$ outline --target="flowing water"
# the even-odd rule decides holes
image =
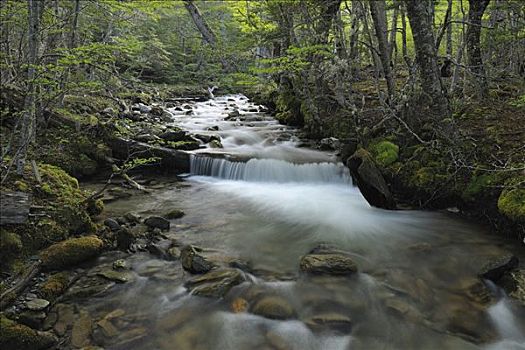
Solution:
[[[186,216],[173,222],[168,237],[185,244],[190,243],[203,247],[209,255],[220,260],[232,257],[251,262],[251,273],[245,283],[235,287],[221,300],[189,295],[182,282],[191,277],[182,270],[179,261],[160,260],[147,253],[122,256],[131,266],[136,281],[112,287],[104,297],[77,301],[97,319],[115,310],[123,309],[126,315],[113,322],[131,341],[118,344],[109,342],[104,346],[109,349],[299,349],[525,349],[525,311],[495,288],[493,297],[477,280],[477,270],[487,259],[509,249],[523,259],[522,247],[489,234],[486,229],[464,221],[449,213],[413,211],[385,211],[369,206],[352,182],[346,169],[333,154],[300,147],[297,131],[281,125],[263,113],[254,111],[255,106],[242,95],[234,95],[194,104],[192,116],[172,109],[175,124],[195,133],[220,136],[224,147],[197,150],[192,157],[191,172],[182,182],[173,182],[149,195],[114,202],[107,207],[115,216],[132,210],[144,216],[162,213],[174,208],[184,209]],[[309,277],[299,273],[299,258],[320,243],[328,243],[349,252],[359,267],[359,273],[351,277]],[[233,312],[232,303],[240,298],[250,303],[264,295],[279,296],[295,311],[291,320],[272,320],[246,312]],[[351,331],[330,330],[314,331],[305,324],[311,317],[336,314],[352,321]],[[234,107],[241,111],[238,119],[224,120]],[[99,264],[109,264],[117,257],[110,255],[101,259]]]

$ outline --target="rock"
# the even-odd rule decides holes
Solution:
[[[498,283],[505,291],[510,297],[518,301],[521,305],[525,307],[525,269],[518,269],[505,273],[498,282]]]
[[[138,215],[130,212],[124,215],[124,218],[130,223],[140,223],[141,219],[142,218]]]
[[[363,195],[370,205],[386,209],[395,209],[396,205],[393,197],[380,171],[377,167],[370,154],[365,149],[359,149],[348,159],[346,164],[355,180],[358,187]]]
[[[499,256],[493,258],[484,265],[481,269],[478,274],[481,278],[488,279],[494,282],[498,282],[505,273],[517,267],[519,262],[517,257],[510,253],[506,253]]]
[[[0,348],[6,350],[37,350],[46,349],[57,343],[57,339],[51,332],[43,332],[37,331],[31,328],[13,321],[0,314]]]
[[[41,329],[42,326],[46,317],[47,317],[45,312],[39,311],[24,311],[20,313],[18,318],[18,322],[34,329]]]
[[[223,120],[228,121],[234,120],[240,117],[240,114],[238,110],[233,110],[235,111],[230,112],[226,118]]]
[[[357,272],[357,266],[353,260],[346,253],[335,250],[330,250],[322,247],[318,247],[311,251],[315,252],[303,256],[300,262],[300,269],[304,272],[314,274],[341,275],[350,275]]]
[[[140,142],[146,142],[144,143],[153,142],[159,140],[160,138],[154,135],[150,134],[140,134],[135,136],[134,135],[133,139]]]
[[[40,258],[42,261],[42,267],[46,270],[51,270],[65,268],[69,268],[80,263],[98,256],[103,251],[104,245],[102,240],[95,235],[82,237],[72,238],[54,244],[43,250],[40,254]]]
[[[151,216],[144,220],[144,224],[150,228],[155,229],[153,228],[158,228],[162,230],[169,230],[170,226],[170,222],[164,218],[159,216]]]
[[[149,112],[152,115],[157,116],[161,116],[164,111],[164,109],[162,107],[158,106],[152,106]]]
[[[122,251],[126,252],[129,248],[130,250],[131,245],[135,242],[136,238],[132,231],[124,227],[121,228],[121,229],[116,232],[116,240],[117,248]]]
[[[81,348],[90,345],[90,337],[92,333],[92,320],[90,314],[85,310],[81,310],[73,325],[71,336],[71,343],[74,347]]]
[[[102,277],[108,280],[119,283],[124,283],[129,282],[134,280],[134,276],[131,272],[127,271],[119,270],[119,271],[112,269],[107,269],[109,270],[104,270],[97,273],[97,275]]]
[[[257,315],[272,319],[282,320],[294,318],[295,316],[295,312],[291,305],[284,299],[278,296],[265,296],[256,302],[252,308],[251,312]]]
[[[181,255],[181,252],[179,248],[177,247],[172,247],[167,250],[167,257],[171,260],[175,260],[180,259]]]
[[[192,279],[185,283],[185,286],[190,290],[192,294],[207,297],[212,297],[217,298],[224,297],[229,290],[234,286],[242,283],[245,279],[242,273],[236,269],[223,269],[221,270],[215,270]]]
[[[335,331],[339,333],[346,334],[351,333],[352,326],[352,322],[349,316],[333,312],[328,313],[324,313],[313,316],[304,321],[307,326],[314,331]]]
[[[340,157],[343,163],[346,163],[347,159],[351,156],[357,151],[358,143],[359,143],[357,139],[346,139],[342,144],[340,153]]]
[[[49,306],[50,302],[48,300],[42,299],[32,299],[34,300],[27,301],[26,304],[26,308],[33,311],[41,311],[45,309]]]
[[[113,108],[109,107],[101,111],[102,116],[103,115],[112,116],[116,114],[115,110]]]
[[[325,138],[320,140],[319,144],[319,148],[322,150],[339,150],[341,146],[341,143],[338,138],[330,137],[329,138]]]
[[[110,321],[106,319],[103,319],[97,322],[97,326],[101,328],[105,337],[111,338],[114,337],[119,334],[119,333],[116,327]]]
[[[120,226],[125,225],[127,224],[127,220],[123,217],[116,217],[115,219]]]
[[[223,148],[223,146],[221,142],[217,140],[212,140],[209,144],[210,147],[213,148]]]
[[[207,272],[216,266],[205,257],[199,253],[203,249],[190,245],[186,245],[181,251],[181,262],[184,269],[192,273],[198,274]]]
[[[72,325],[74,321],[74,307],[69,304],[57,304],[56,308],[57,312],[57,321],[53,327],[54,331],[60,336],[63,336],[66,332]]]
[[[245,299],[238,297],[239,298],[235,298],[231,304],[231,310],[235,313],[239,313],[246,312],[248,309],[248,303]]]
[[[168,219],[177,219],[183,217],[185,214],[183,210],[179,209],[173,209],[165,214],[164,217]]]
[[[102,295],[112,288],[116,283],[100,276],[92,275],[94,276],[83,276],[72,285],[64,295],[70,300],[81,298],[86,298],[94,296],[98,296]]]
[[[125,270],[129,268],[127,262],[123,259],[119,259],[115,261],[114,261],[112,265],[112,268],[115,270]]]
[[[175,142],[184,141],[188,138],[185,131],[167,131],[159,135],[160,138],[166,141],[171,142]]]
[[[204,142],[204,143],[208,143],[214,140],[221,142],[219,141],[221,140],[220,136],[216,135],[196,134],[192,135],[197,139],[198,139]]]
[[[219,126],[213,126],[208,128],[207,127],[207,131],[219,131]]]
[[[104,221],[104,225],[110,229],[112,231],[117,231],[121,229],[121,226],[115,219],[109,218],[105,220]]]
[[[142,114],[148,113],[151,111],[151,107],[148,106],[142,103],[138,103],[132,106],[132,110],[137,110],[141,112],[139,113],[144,113]]]

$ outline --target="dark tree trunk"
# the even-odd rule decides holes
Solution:
[[[480,43],[481,29],[481,23],[482,17],[490,1],[491,0],[469,0],[468,25],[466,35],[467,63],[472,77],[472,81],[475,86],[480,97],[486,97],[488,94],[488,88],[486,75],[482,59]]]
[[[373,1],[369,2],[372,17],[374,24],[375,31],[378,42],[381,63],[382,65],[383,71],[387,85],[389,100],[391,100],[394,95],[395,87],[391,69],[391,61],[390,52],[388,44],[387,31],[386,6],[384,0],[377,1]]]
[[[437,54],[432,26],[432,18],[431,7],[432,3],[427,0],[405,0],[407,13],[412,31],[416,54],[416,61],[419,67],[423,91],[431,100],[429,104],[432,108],[436,117],[445,118],[450,114],[450,110],[444,87],[441,80],[439,68],[437,62]]]

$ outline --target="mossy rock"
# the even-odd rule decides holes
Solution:
[[[21,253],[23,249],[23,245],[20,236],[16,233],[8,230],[2,227],[0,230],[0,254],[2,258],[0,264],[0,265],[4,266],[8,265]]]
[[[175,209],[166,213],[164,216],[167,219],[177,219],[183,217],[185,214],[183,210],[179,209]]]
[[[389,141],[384,140],[370,144],[369,149],[370,152],[373,156],[376,163],[383,167],[386,167],[394,163],[398,160],[399,156],[399,146]]]
[[[96,216],[102,213],[104,209],[104,202],[100,199],[96,199],[98,200],[92,200],[88,201],[87,206],[87,210],[88,214],[92,216]]]
[[[504,215],[511,219],[516,221],[525,222],[525,188],[510,188],[502,191],[498,199],[497,205],[500,212]]]
[[[73,238],[51,245],[40,253],[43,268],[47,270],[55,270],[68,268],[98,256],[103,251],[104,245],[102,240],[96,236],[91,236]]]
[[[55,336],[48,332],[40,332],[21,324],[19,324],[1,315],[0,318],[0,348],[4,350],[36,350],[45,349],[50,347],[58,341]]]
[[[42,284],[39,290],[39,293],[42,298],[52,301],[56,300],[60,296],[67,290],[69,283],[69,279],[70,275],[66,272],[61,272],[52,275],[48,277],[46,281]]]

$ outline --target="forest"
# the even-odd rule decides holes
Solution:
[[[468,350],[525,349],[525,7],[520,0],[0,0],[0,348],[10,350],[69,349],[276,349],[464,349]]]

